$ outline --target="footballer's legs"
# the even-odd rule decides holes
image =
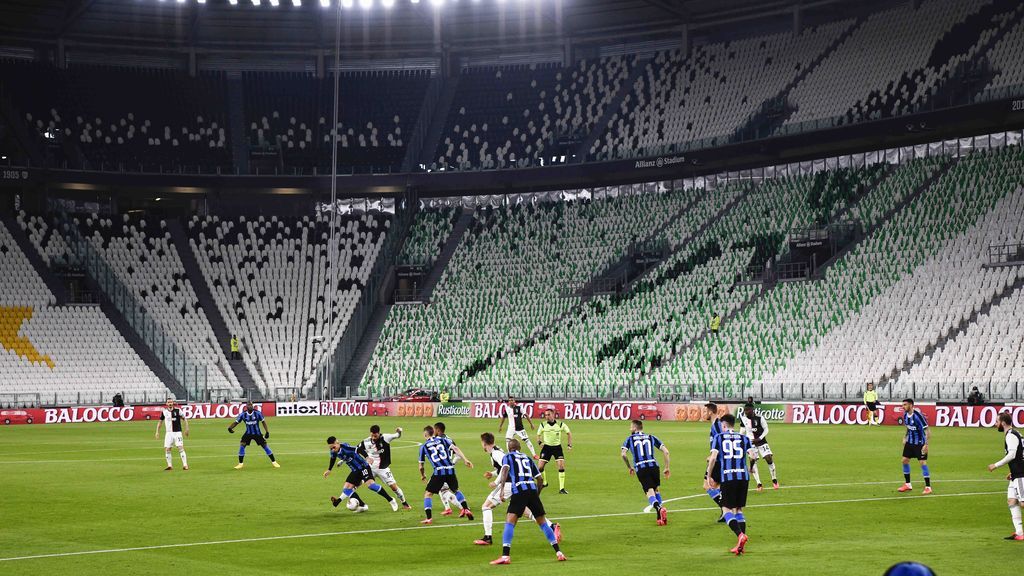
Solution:
[[[482,519],[484,532],[484,536],[474,542],[477,545],[491,545],[493,542],[493,513],[494,505],[489,497],[482,506]]]
[[[371,491],[375,492],[386,500],[390,505],[393,511],[398,511],[399,506],[397,501],[389,494],[385,491],[383,487],[375,482],[371,481],[368,485],[368,487]]]
[[[238,465],[235,466],[235,469],[242,469],[244,465],[244,461],[246,449],[245,443],[240,443],[239,447],[238,456]]]
[[[557,459],[558,468],[559,488],[559,493],[563,494],[567,494],[565,487],[565,463],[564,459]]]
[[[1012,536],[1005,538],[1008,540],[1024,540],[1024,523],[1022,523],[1022,517],[1020,501],[1011,497],[1007,500],[1012,522],[1014,527],[1014,533]]]
[[[543,455],[542,458],[538,461],[537,465],[540,472],[542,473],[543,487],[548,487],[546,468],[548,461],[544,459]]]
[[[652,509],[656,517],[658,525],[664,525],[667,519],[662,507],[660,494],[658,489],[654,488],[649,488],[645,493],[647,496],[650,508]]]
[[[275,468],[279,468],[280,464],[276,460],[276,458],[268,444],[263,443],[262,447],[265,453],[268,457]]]
[[[452,505],[457,505],[454,494],[450,489],[449,490],[446,484],[441,490],[439,494],[441,500],[444,507],[443,515],[450,515],[451,511]]]
[[[539,527],[553,549],[555,551],[557,560],[562,561],[566,559],[565,555],[561,552],[559,544],[560,538],[555,529],[557,525],[554,525],[553,523],[546,519],[546,516],[539,516],[534,518]]]
[[[927,458],[923,458],[919,460],[919,462],[925,486],[922,494],[931,494],[932,492],[931,486],[930,471],[927,461]]]
[[[425,519],[420,523],[427,524],[432,524],[432,498],[433,494],[429,491],[424,493],[424,505]]]
[[[532,456],[536,459],[537,453],[531,440],[529,435],[524,433],[522,437],[525,442],[528,449]]]
[[[389,486],[396,495],[401,502],[402,507],[407,510],[411,510],[411,506],[409,505],[403,492],[397,483],[393,483],[389,485]]]
[[[348,482],[346,482],[343,487],[342,491],[338,497],[331,496],[332,505],[336,507],[342,502],[348,499],[354,499],[358,502],[360,507],[366,507],[365,503],[355,490],[356,486]]]
[[[756,484],[756,488],[759,492],[763,490],[763,485],[761,481],[757,464],[758,460],[756,459],[751,459],[749,469],[752,476]]]
[[[730,550],[733,554],[739,555],[743,553],[747,541],[746,530],[746,523],[742,508],[725,508],[725,515],[726,523],[729,527],[736,535],[738,539],[736,547]]]
[[[172,464],[172,460],[171,451],[170,447],[165,447],[165,454],[166,466],[165,470],[173,470]]]
[[[473,521],[474,517],[469,506],[465,497],[461,491],[455,491],[455,499],[461,507],[460,517],[466,517],[469,521]]]
[[[187,470],[189,469],[186,452],[182,443],[178,447],[179,455],[183,466],[183,470]]]
[[[905,456],[902,459],[902,469],[905,482],[903,486],[897,491],[904,492],[912,490],[912,486],[910,478],[911,467],[910,466],[910,459]]]
[[[774,462],[774,458],[772,454],[765,455],[765,460],[768,465],[769,470],[772,480],[773,488],[777,489],[778,487],[777,470]]]

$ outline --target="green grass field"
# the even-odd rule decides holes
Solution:
[[[245,574],[425,573],[476,574],[492,571],[514,574],[693,573],[734,570],[752,574],[879,574],[897,560],[921,560],[942,575],[976,573],[1018,560],[1024,547],[1001,538],[1013,531],[1005,504],[1005,472],[988,473],[984,467],[1002,456],[1000,434],[988,429],[934,429],[931,448],[935,495],[922,497],[919,469],[914,465],[915,493],[905,496],[894,492],[902,481],[899,461],[901,429],[772,425],[770,439],[784,489],[751,494],[747,514],[750,539],[746,556],[737,559],[728,553],[736,538],[721,524],[701,486],[708,426],[689,423],[650,423],[647,430],[665,440],[672,452],[672,477],[661,487],[671,515],[668,527],[656,527],[653,515],[640,513],[647,500],[619,460],[619,446],[628,433],[628,422],[572,422],[576,445],[567,462],[569,496],[549,490],[542,495],[550,516],[560,521],[568,563],[558,564],[537,527],[523,523],[516,532],[512,566],[488,566],[501,550],[471,544],[482,532],[480,523],[440,516],[433,527],[420,527],[422,488],[416,469],[416,441],[425,420],[381,419],[385,429],[403,425],[407,436],[395,443],[393,470],[415,510],[392,512],[381,498],[362,489],[371,510],[362,515],[329,506],[329,496],[339,492],[345,474],[322,478],[328,459],[323,439],[331,433],[353,442],[365,436],[371,418],[270,418],[271,445],[283,467],[274,470],[256,445],[248,449],[246,470],[235,471],[238,436],[226,434],[227,421],[194,421],[186,445],[192,470],[183,473],[175,451],[175,472],[164,472],[162,441],[153,438],[153,423],[86,424],[0,427],[0,574],[225,574],[244,570]],[[495,430],[496,422],[448,418],[449,433],[478,465],[474,471],[459,466],[460,483],[476,513],[488,490],[482,474],[488,464],[477,440],[480,431]],[[502,514],[496,514],[496,536],[500,542]]]

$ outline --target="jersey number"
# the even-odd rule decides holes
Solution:
[[[650,440],[646,439],[638,439],[633,442],[635,449],[636,454],[642,457],[645,456],[649,456],[653,455],[653,451]]]
[[[438,445],[431,445],[427,447],[430,452],[429,458],[432,463],[437,463],[443,460],[447,461],[449,458],[448,453],[444,446]]]
[[[726,459],[734,460],[743,458],[744,454],[744,451],[742,447],[742,441],[739,439],[729,439],[723,441],[722,444],[723,452]]]

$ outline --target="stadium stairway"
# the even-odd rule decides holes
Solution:
[[[421,148],[419,154],[419,164],[429,165],[435,160],[434,156],[457,92],[460,79],[459,75],[447,77],[439,77],[443,83],[439,96],[432,110],[429,122],[424,122],[423,126],[428,126],[419,144]]]
[[[358,345],[342,378],[342,387],[351,391],[358,390],[364,374],[371,360],[382,333],[385,322],[393,305],[378,305],[374,310],[365,328]]]
[[[188,395],[185,390],[159,360],[153,352],[130,325],[118,309],[104,294],[102,290],[90,276],[89,282],[92,288],[93,293],[100,295],[100,308],[111,323],[132,349],[165,386],[179,399],[187,399]],[[207,369],[215,369],[213,366]]]
[[[763,131],[765,137],[773,133],[780,128],[796,109],[791,106],[787,106],[782,115],[774,118],[766,118],[763,112],[770,102],[777,101],[787,102],[791,91],[832,54],[866,21],[866,17],[861,16],[846,30],[834,39],[821,53],[805,66],[784,87],[777,95],[761,103],[757,111],[739,126],[734,133],[737,138],[741,135],[759,128]]]
[[[473,220],[473,212],[468,209],[464,209],[453,228],[441,251],[426,278],[422,292],[421,299],[425,303],[430,301],[434,289],[440,280],[444,270],[447,266],[466,233]]]
[[[573,163],[581,163],[587,161],[592,146],[607,130],[613,116],[620,111],[623,101],[633,91],[633,87],[646,70],[646,60],[638,60],[630,73],[610,102],[604,109],[602,114],[596,121],[588,134],[578,146]]]
[[[949,327],[948,331],[940,336],[934,344],[929,344],[923,351],[918,353],[914,358],[905,362],[903,366],[893,370],[888,377],[875,382],[877,387],[881,387],[890,382],[894,382],[900,377],[908,374],[914,366],[918,365],[926,358],[944,349],[947,343],[953,341],[981,318],[988,315],[993,307],[997,306],[1005,299],[1024,287],[1024,277],[1021,277],[998,292],[978,310],[974,311],[969,317],[962,319],[960,323]]]
[[[40,254],[31,244],[25,232],[10,213],[5,212],[0,215],[0,219],[31,264],[36,272],[42,279],[55,298],[57,305],[65,305],[71,300],[66,288],[57,276],[43,260]]]
[[[262,399],[264,394],[251,375],[243,360],[239,359],[231,359],[230,348],[231,335],[201,271],[183,226],[178,219],[168,219],[167,226],[187,276],[192,285],[201,307],[207,318],[235,376],[249,399]]]
[[[410,135],[401,167],[402,172],[408,173],[415,171],[427,140],[434,117],[439,114],[438,104],[444,92],[445,78],[439,73],[432,76],[428,86],[415,124]],[[429,142],[436,147],[436,140]]]

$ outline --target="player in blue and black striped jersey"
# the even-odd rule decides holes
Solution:
[[[916,458],[920,463],[925,486],[922,494],[932,494],[930,483],[930,471],[927,463],[930,434],[927,419],[920,411],[915,409],[914,401],[908,398],[902,401],[904,413],[903,422],[906,428],[906,432],[903,443],[902,466],[905,483],[899,488],[898,492],[907,492],[912,490],[912,485],[910,481],[910,458]]]
[[[718,414],[718,406],[714,403],[707,403],[705,406],[706,416],[711,423],[709,437],[709,445],[713,443],[716,436],[722,432],[722,429]],[[721,491],[717,488],[706,488],[706,492],[710,498],[714,501],[715,505],[720,508],[722,504]],[[711,478],[715,479],[716,483],[720,482],[717,471],[717,463],[713,465]],[[725,522],[724,515],[719,518],[718,522]],[[705,471],[705,482],[708,478],[708,474]]]
[[[228,428],[228,433],[233,433],[236,426],[240,423],[245,423],[245,432],[241,439],[238,454],[238,464],[233,468],[241,470],[244,466],[244,459],[246,448],[253,441],[263,448],[275,469],[281,467],[266,441],[269,437],[269,428],[261,411],[254,408],[252,402],[247,402],[245,406],[237,418]],[[260,427],[261,423],[266,434],[261,433]]]
[[[746,522],[743,512],[746,503],[749,486],[749,471],[746,458],[756,453],[749,437],[735,430],[735,415],[727,414],[719,418],[723,431],[712,440],[707,467],[707,476],[704,489],[720,487],[722,504],[725,522],[734,532],[738,538],[737,545],[730,552],[740,556],[744,551],[748,538],[746,534]],[[712,472],[717,463],[718,477]]]
[[[432,497],[440,492],[446,485],[451,490],[455,492],[455,496],[461,507],[460,517],[465,517],[472,521],[474,517],[466,501],[465,497],[459,489],[459,485],[455,470],[454,456],[461,457],[468,468],[473,468],[473,464],[460,449],[449,439],[435,436],[435,428],[427,425],[423,430],[425,441],[420,447],[419,456],[419,469],[422,481],[427,482],[424,500],[425,519],[420,523],[427,524],[432,524]],[[425,460],[430,460],[433,471],[428,483],[425,473]]]
[[[662,496],[660,492],[660,469],[654,453],[654,449],[659,449],[664,455],[665,465],[664,474],[665,478],[670,478],[670,456],[668,448],[657,437],[643,432],[643,422],[639,420],[632,420],[631,425],[631,434],[623,443],[621,449],[621,456],[626,465],[630,475],[636,475],[646,495],[650,506],[656,514],[657,524],[662,526],[667,523],[667,512],[662,506]],[[632,464],[629,460],[632,455]]]
[[[518,438],[507,439],[508,452],[502,460],[502,465],[495,480],[490,483],[491,488],[502,487],[507,481],[512,487],[503,535],[503,549],[502,556],[495,560],[491,561],[491,565],[510,564],[510,550],[514,534],[514,530],[519,518],[523,516],[527,509],[531,511],[536,522],[555,551],[557,561],[565,561],[566,557],[560,550],[558,540],[551,524],[546,520],[544,507],[539,497],[538,479],[541,473],[530,457],[519,452],[521,446]]]
[[[393,511],[398,511],[398,502],[389,495],[380,485],[375,482],[371,466],[363,456],[359,454],[357,448],[346,443],[339,442],[334,435],[327,438],[330,453],[330,461],[327,469],[323,474],[324,478],[328,477],[339,459],[350,467],[350,473],[346,479],[341,495],[337,497],[331,496],[332,505],[336,507],[342,502],[349,498],[355,499],[359,503],[359,507],[354,511],[361,512],[367,511],[368,507],[355,490],[365,482],[369,488],[387,500]]]

